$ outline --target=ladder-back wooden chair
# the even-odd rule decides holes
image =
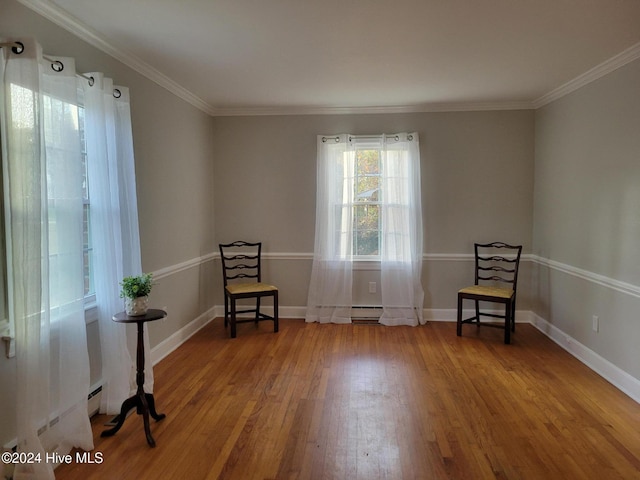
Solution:
[[[474,244],[475,250],[475,284],[458,291],[457,318],[457,335],[461,337],[463,324],[475,322],[477,326],[488,326],[505,328],[504,343],[509,345],[511,338],[511,332],[515,332],[515,315],[518,272],[522,246],[513,246],[499,241],[487,244]],[[492,312],[481,312],[479,304],[480,301],[505,304],[505,315]],[[475,304],[475,316],[462,320],[462,306],[465,299],[473,300]],[[504,318],[504,326],[494,323],[480,323],[480,316],[499,318]]]
[[[264,320],[272,320],[274,324],[274,332],[278,332],[278,287],[262,282],[261,267],[261,242],[253,243],[242,241],[236,241],[228,244],[219,244],[223,274],[224,288],[225,314],[224,324],[226,328],[229,323],[231,327],[231,339],[236,337],[236,323],[257,322]],[[273,315],[264,314],[260,310],[262,297],[273,297]],[[256,303],[255,308],[242,307],[242,310],[238,310],[236,303],[240,299],[255,298]],[[253,313],[253,318],[238,320],[236,314]]]

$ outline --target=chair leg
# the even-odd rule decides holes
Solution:
[[[278,302],[278,292],[276,291],[273,296],[274,308],[273,314],[274,320],[274,333],[276,333],[279,331]]]
[[[510,344],[510,338],[512,322],[512,306],[510,301],[505,304],[505,331],[504,344]]]
[[[228,324],[229,307],[228,302],[229,304],[229,300],[227,295],[226,292],[224,297],[225,307],[224,305],[225,310],[224,323],[225,328],[227,328]]]
[[[480,316],[479,301],[477,300],[475,300],[475,308],[476,322],[479,327],[480,321]]]
[[[235,298],[231,298],[231,315],[230,319],[231,331],[231,335],[230,333],[231,338],[236,338],[236,300]]]
[[[457,314],[457,336],[461,336],[462,332],[462,310],[463,300],[460,294],[458,295]]]
[[[256,305],[255,320],[255,324],[258,325],[260,317],[260,296],[256,297]]]

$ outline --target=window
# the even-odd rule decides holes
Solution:
[[[356,260],[373,260],[407,258],[407,252],[412,251],[412,238],[415,234],[415,205],[419,198],[419,186],[412,177],[419,176],[419,157],[409,151],[415,148],[415,142],[408,140],[401,141],[398,136],[387,137],[383,135],[377,137],[367,137],[347,136],[345,141],[330,142],[336,138],[330,136],[329,145],[320,147],[327,161],[326,166],[327,197],[320,200],[334,205],[333,214],[321,221],[323,225],[328,225],[335,234],[328,249],[338,258],[352,258]]]
[[[78,164],[82,147],[79,141],[80,121],[78,106],[67,99],[44,94],[42,98],[43,136],[45,146],[48,208],[48,237],[49,265],[57,265],[60,257],[69,255],[68,244],[72,239],[68,236],[79,232],[62,232],[59,228],[68,228],[68,223],[59,219],[64,217],[79,214],[77,199],[79,192],[78,185],[71,185],[66,176],[73,172],[70,178],[80,178],[81,164]],[[69,300],[68,294],[64,293],[70,276],[76,274],[73,269],[56,269],[57,275],[55,280],[49,282],[50,307],[59,307]]]
[[[65,175],[69,168],[81,170],[83,205],[83,259],[84,293],[86,301],[91,301],[95,292],[93,285],[93,278],[91,266],[90,205],[87,172],[87,152],[84,131],[84,108],[77,106],[74,100],[43,94],[42,99],[42,120],[44,144],[48,164],[47,173],[49,214],[48,229],[50,262],[56,262],[58,256],[64,255],[65,245],[59,244],[65,237],[65,233],[58,231],[58,215],[69,215],[76,207],[66,201],[67,196],[77,191],[76,187],[71,188],[61,175]],[[4,205],[1,218],[3,234],[0,244],[2,251],[2,261],[0,265],[2,295],[0,299],[0,306],[3,320],[8,318],[7,265],[7,256],[4,231]],[[14,84],[11,87],[12,100],[16,103],[28,105],[33,94],[30,89]],[[57,281],[51,282],[50,305],[55,306],[61,304],[58,288],[63,282],[66,275],[73,275],[73,271],[66,271]],[[25,132],[33,127],[29,109],[23,117],[15,116],[17,123],[23,126]],[[75,166],[68,164],[69,159],[75,159],[81,163]]]
[[[64,237],[57,230],[56,216],[64,213],[65,208],[75,209],[71,204],[66,206],[56,191],[65,180],[50,172],[65,172],[63,164],[73,161],[80,161],[80,165],[70,165],[66,168],[77,168],[81,173],[73,178],[82,178],[83,222],[82,226],[83,248],[83,273],[84,295],[87,301],[91,301],[94,294],[93,279],[91,266],[92,246],[90,231],[90,202],[87,163],[87,153],[85,133],[85,123],[84,108],[64,99],[43,95],[44,131],[47,160],[49,167],[47,172],[49,196],[49,240],[50,258],[54,259],[60,252],[59,239]],[[57,305],[55,288],[60,282],[52,282],[51,305]],[[82,99],[81,88],[78,92],[78,99]],[[77,192],[77,188],[70,188],[69,192]],[[75,144],[71,139],[77,139]]]

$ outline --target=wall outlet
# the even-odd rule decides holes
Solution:
[[[376,282],[369,282],[369,293],[376,293],[377,291],[377,286]]]
[[[599,318],[597,315],[593,315],[592,318],[592,330],[595,332],[599,332]]]

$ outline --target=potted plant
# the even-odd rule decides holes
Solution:
[[[152,274],[141,274],[143,275],[125,277],[120,284],[122,288],[120,296],[125,299],[125,312],[130,316],[138,316],[145,315],[148,309],[148,297],[153,285]]]

